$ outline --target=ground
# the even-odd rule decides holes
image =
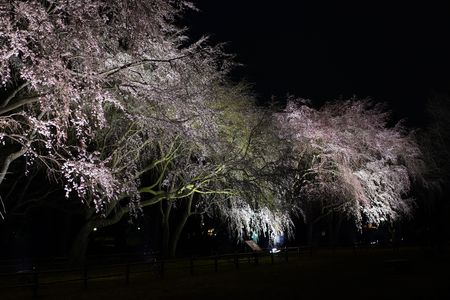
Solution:
[[[93,299],[97,300],[108,299],[279,299],[393,299],[450,299],[449,271],[450,261],[448,253],[437,254],[417,248],[409,249],[396,250],[390,249],[331,249],[314,252],[312,256],[306,251],[296,255],[291,255],[287,263],[283,257],[277,257],[272,265],[269,257],[260,260],[258,265],[243,259],[237,271],[234,264],[219,263],[218,272],[214,272],[214,264],[207,264],[201,267],[206,261],[196,261],[194,272],[191,276],[188,264],[175,264],[166,270],[163,278],[155,278],[149,273],[131,274],[130,283],[126,284],[123,277],[112,278],[91,281],[85,290],[82,282],[48,285],[39,288],[37,299]],[[11,299],[32,299],[31,289],[10,289],[0,293],[2,300]]]

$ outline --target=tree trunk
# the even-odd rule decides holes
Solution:
[[[84,263],[86,259],[86,255],[89,242],[89,236],[93,230],[94,226],[92,221],[88,221],[81,229],[78,233],[72,245],[69,256],[71,265],[80,265]]]
[[[335,247],[339,244],[339,237],[340,231],[342,224],[343,220],[343,216],[341,215],[337,215],[337,219],[338,219],[336,224],[335,225],[334,229],[332,233],[332,246]]]
[[[162,243],[161,250],[163,257],[168,257],[169,255],[169,249],[170,229],[170,224],[169,222],[170,218],[170,214],[172,205],[172,201],[171,200],[167,200],[166,202],[166,206],[164,210],[161,207],[162,213]],[[162,202],[161,205],[163,205]]]
[[[121,220],[124,215],[128,213],[128,207],[123,207],[113,212],[115,213],[108,217],[98,216],[94,216],[90,219],[87,219],[86,223],[82,226],[75,239],[72,245],[70,253],[70,258],[71,264],[79,264],[85,262],[89,241],[89,237],[92,232],[95,228],[100,229],[117,223]]]
[[[312,222],[308,222],[307,225],[307,242],[309,247],[312,248],[313,246],[313,224]]]
[[[333,248],[335,246],[334,243],[334,215],[335,214],[331,213],[328,218],[327,223],[327,228],[326,234],[330,235],[328,237],[328,242],[329,246]]]
[[[173,234],[171,237],[169,247],[169,253],[170,257],[175,257],[177,245],[182,232],[184,228],[187,221],[191,214],[191,208],[194,194],[191,194],[189,197],[188,203],[187,203],[184,211],[178,223],[177,224]]]

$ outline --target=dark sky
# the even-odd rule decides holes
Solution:
[[[362,97],[369,96],[377,100],[387,102],[399,117],[408,117],[412,122],[419,122],[423,113],[423,103],[432,91],[448,92],[450,85],[449,67],[450,11],[449,4],[435,4],[427,0],[415,5],[411,0],[404,4],[391,4],[399,1],[358,1],[354,3],[339,0],[334,2],[294,0],[263,1],[251,0],[194,0],[201,12],[186,14],[185,24],[190,27],[190,35],[195,38],[208,33],[214,42],[228,42],[227,51],[236,54],[238,61],[245,64],[233,74],[238,79],[243,78],[255,85],[255,89],[261,99],[268,99],[273,94],[280,100],[288,93],[318,102],[355,95]]]

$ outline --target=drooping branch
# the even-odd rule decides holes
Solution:
[[[182,59],[188,56],[189,55],[182,55],[180,56],[168,59],[142,59],[138,61],[128,63],[112,69],[100,72],[98,75],[106,77],[110,76],[122,70],[147,63],[170,63],[174,61]]]
[[[0,107],[0,115],[7,113],[23,106],[39,101],[42,97],[44,95],[37,95],[39,96],[34,96],[26,98],[23,98],[19,100],[12,103],[11,105],[2,107],[1,109]]]
[[[19,92],[23,89],[29,85],[29,82],[25,82],[12,92],[6,99],[2,104],[0,107],[1,108],[5,108],[13,98],[15,98],[18,92]]]
[[[0,184],[2,183],[6,175],[11,163],[15,160],[19,158],[24,155],[27,151],[28,150],[24,147],[21,148],[21,149],[8,155],[3,162],[3,163],[0,170]]]

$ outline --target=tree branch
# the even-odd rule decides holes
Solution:
[[[37,95],[39,96],[35,96],[27,98],[23,98],[16,102],[15,102],[9,106],[3,107],[0,110],[0,115],[1,115],[8,112],[25,105],[33,103],[38,101],[43,95]]]
[[[168,59],[144,59],[137,61],[128,63],[118,67],[105,71],[102,72],[98,74],[102,76],[107,77],[116,73],[124,69],[140,65],[149,62],[170,63],[176,60],[178,60],[188,56],[189,55],[183,55],[181,56],[180,56]]]
[[[8,104],[17,94],[19,92],[24,88],[29,85],[29,82],[25,82],[24,84],[20,85],[17,89],[13,91],[13,93],[9,96],[8,97],[1,106],[1,108],[5,108]]]
[[[7,156],[4,162],[0,172],[0,184],[2,183],[6,175],[7,171],[9,167],[12,162],[20,157],[24,154],[26,153],[27,149],[24,147],[22,147],[19,151],[15,152],[12,153]]]

